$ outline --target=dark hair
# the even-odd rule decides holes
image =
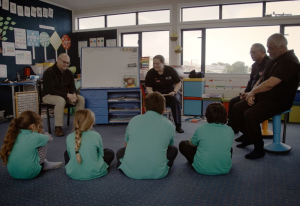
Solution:
[[[155,55],[153,59],[157,59],[160,60],[161,63],[165,63],[165,58],[161,55],[156,55],[156,57]]]
[[[220,124],[218,123],[226,124],[227,120],[227,112],[223,104],[221,103],[216,102],[209,104],[206,109],[206,113],[205,115],[208,123],[215,123]]]
[[[165,101],[166,103],[165,97],[161,94],[157,92],[154,92],[146,96],[145,101],[145,107],[147,111],[151,110],[156,112],[160,114],[163,114],[165,109]]]
[[[266,50],[264,46],[263,45],[259,43],[256,43],[251,46],[253,46],[257,48],[257,49],[262,51],[263,54],[266,54]]]

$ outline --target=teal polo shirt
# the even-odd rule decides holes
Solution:
[[[50,138],[46,135],[30,131],[32,130],[21,129],[19,134],[15,142],[12,150],[9,156],[7,165],[8,171],[11,176],[16,179],[31,179],[36,177],[40,172],[43,167],[39,164],[40,158],[38,154],[38,148],[46,145],[49,139]]]
[[[67,165],[65,166],[67,175],[74,179],[79,180],[85,180],[94,179],[105,175],[109,172],[107,170],[108,166],[103,159],[104,154],[102,140],[100,134],[94,131],[89,130],[82,133],[81,140],[81,145],[79,149],[79,152],[82,160],[80,165],[76,160],[75,145],[75,132],[72,133],[66,138],[67,150],[70,159]]]
[[[125,137],[125,141],[127,144],[124,157],[120,160],[122,164],[118,167],[129,177],[133,179],[157,179],[165,177],[168,173],[169,169],[168,165],[167,152],[168,146],[174,145],[175,131],[173,124],[166,118],[156,112],[152,111],[147,111],[144,115],[140,115],[133,118],[129,123],[127,127]]]
[[[220,124],[211,123],[207,123],[199,126],[194,133],[190,141],[193,145],[197,146],[197,151],[194,157],[194,160],[192,165],[197,172],[201,174],[210,175],[218,175],[225,174],[229,173],[232,165],[231,152],[230,152],[232,145],[234,137],[234,133],[232,129],[226,125]]]

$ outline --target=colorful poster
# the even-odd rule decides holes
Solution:
[[[23,6],[18,5],[17,8],[18,12],[18,16],[24,16]]]
[[[16,3],[10,2],[10,12],[16,14]]]
[[[68,35],[64,35],[62,38],[62,44],[63,48],[67,50],[68,49],[69,49],[71,45],[71,41]]]
[[[53,9],[49,8],[48,10],[49,12],[48,16],[50,17],[48,18],[53,18]]]
[[[47,8],[43,8],[43,17],[48,18],[48,9]]]
[[[7,78],[7,65],[2,65],[1,63],[0,68],[0,78]]]
[[[104,37],[99,37],[101,38],[97,38],[97,47],[104,47]]]
[[[30,17],[30,7],[24,6],[24,14],[26,17]]]
[[[12,42],[6,42],[2,41],[2,51],[3,49],[2,54],[4,56],[15,56],[15,44]]]
[[[41,33],[40,34],[40,44],[44,47],[48,47],[50,43],[50,38],[48,34],[49,33],[43,32]]]
[[[50,43],[51,43],[55,50],[59,50],[58,49],[60,46],[62,42],[61,38],[59,36],[56,31],[52,34],[52,35],[50,39]]]
[[[16,63],[18,65],[31,65],[32,63],[31,52],[29,51],[25,51],[17,50],[15,51]]]
[[[123,75],[123,87],[126,88],[137,87],[137,75]]]
[[[42,17],[43,13],[42,15],[42,8],[38,7],[37,8],[37,17]]]
[[[15,40],[15,48],[18,49],[27,49],[26,38],[26,31],[27,30],[23,29],[14,28]]]
[[[32,17],[36,17],[36,8],[31,6],[31,15]]]
[[[90,47],[96,47],[97,46],[96,39],[97,38],[90,38]]]
[[[5,10],[9,11],[9,0],[3,0],[2,8]]]
[[[28,30],[27,31],[27,46],[40,47],[39,34],[39,32],[38,31]]]

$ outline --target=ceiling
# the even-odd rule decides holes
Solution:
[[[55,5],[61,6],[74,10],[78,10],[95,8],[112,6],[121,5],[131,4],[138,3],[149,2],[158,1],[160,0],[40,0],[46,2],[47,2],[51,4],[52,3]]]

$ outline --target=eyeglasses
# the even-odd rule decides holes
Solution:
[[[250,53],[250,55],[256,53],[257,51],[261,51],[262,50],[257,50],[255,51],[250,51],[249,55]]]
[[[57,59],[59,59],[65,64],[70,65],[72,63],[64,61],[60,58]]]

